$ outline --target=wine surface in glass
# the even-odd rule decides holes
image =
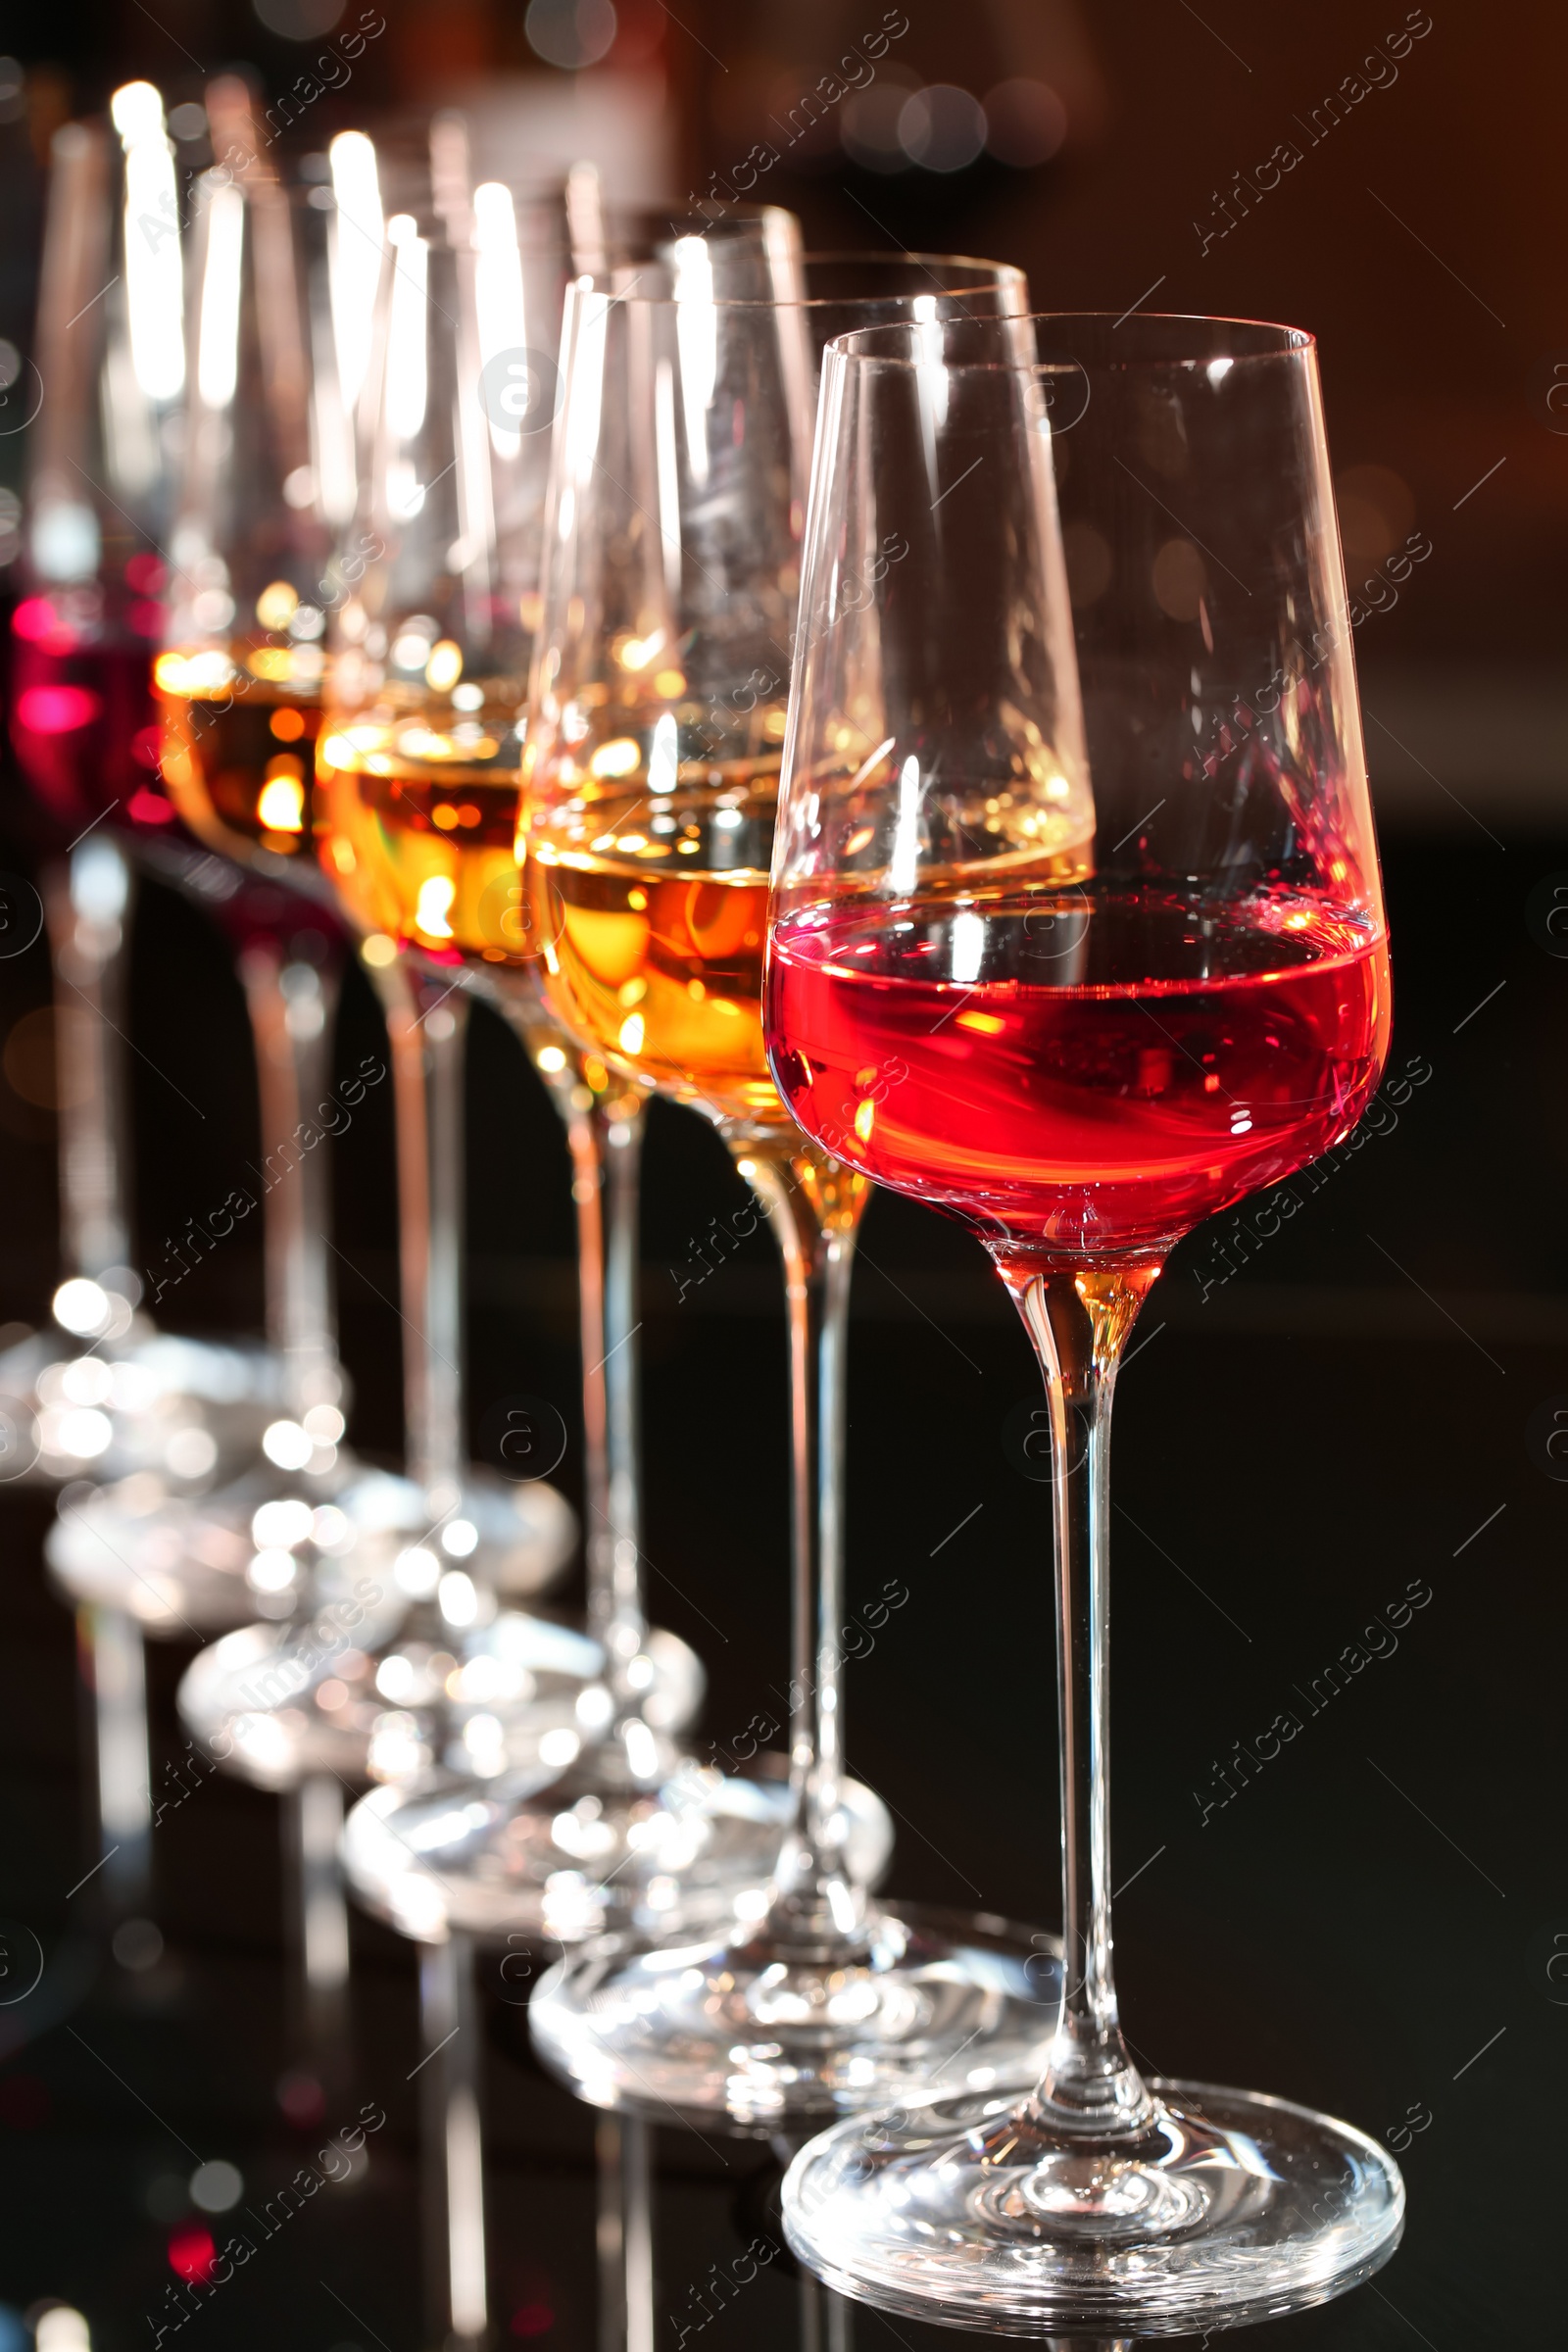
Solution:
[[[1216,906],[1164,890],[1130,892],[1089,883],[1058,894],[973,891],[963,900],[867,904],[847,898],[799,906],[778,922],[769,965],[767,1023],[780,1089],[806,1131],[871,1177],[1001,1235],[1089,1255],[1146,1250],[1320,1155],[1354,1125],[1375,1085],[1389,1038],[1390,993],[1386,935],[1355,910],[1272,887]]]
[[[177,810],[194,834],[212,848],[243,862],[257,847],[283,858],[308,858],[313,849],[312,781],[315,742],[320,723],[319,695],[314,683],[292,677],[277,680],[255,675],[242,660],[200,651],[163,653],[153,667],[163,726],[162,773]]]
[[[46,601],[34,596],[19,607],[12,662],[10,708],[11,734],[18,760],[33,797],[62,830],[76,834],[111,812],[136,826],[167,827],[175,813],[158,786],[159,732],[151,689],[152,647],[144,640],[96,634],[74,638],[68,629],[48,630],[35,619]]]
[[[703,769],[710,781],[699,786],[675,782],[667,794],[628,791],[542,813],[528,836],[526,863],[535,931],[551,942],[548,990],[566,1025],[623,1067],[719,1118],[764,1131],[794,1131],[768,1068],[760,1026],[767,887],[778,779],[777,756]]]
[[[518,750],[512,708],[500,705],[458,717],[448,707],[404,710],[393,716],[331,719],[318,742],[317,762],[322,862],[343,904],[363,931],[383,933],[438,961],[466,957],[502,965],[534,957],[515,852]]]

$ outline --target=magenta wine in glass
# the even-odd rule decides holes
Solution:
[[[1057,318],[879,328],[834,345],[824,376],[773,874],[764,1019],[776,1082],[808,1134],[876,1180],[959,1217],[987,1246],[1036,1346],[1050,1412],[1056,1588],[1065,1975],[1060,2022],[1033,2093],[938,2097],[818,2136],[790,2169],[784,2210],[793,2246],[830,2284],[893,2312],[1011,2332],[1180,2334],[1263,2318],[1340,2293],[1387,2260],[1401,2231],[1403,2185],[1388,2154],[1360,2132],[1279,2097],[1142,2076],[1121,2034],[1112,1975],[1108,1790],[1108,1433],[1117,1357],[1170,1249],[1197,1221],[1298,1170],[1348,1133],[1379,1081],[1391,1026],[1387,942],[1312,338],[1291,329],[1212,319]],[[836,585],[893,533],[910,552],[857,610],[843,610]]]
[[[169,572],[166,552],[186,383],[179,181],[159,89],[139,79],[114,89],[105,118],[62,124],[52,143],[29,407],[24,551],[11,627],[8,731],[46,860],[41,878],[54,980],[62,1274],[44,1326],[0,1355],[0,1474],[61,1483],[61,1516],[47,1543],[51,1566],[76,1611],[80,1655],[89,1667],[101,1872],[90,1895],[109,1917],[147,1906],[153,1811],[141,1633],[181,1632],[191,1605],[159,1570],[133,1575],[93,1537],[89,1481],[157,1495],[189,1495],[250,1456],[275,1406],[276,1359],[255,1346],[215,1344],[156,1328],[132,1255],[127,964],[137,867],[178,853],[176,812],[158,782],[159,740],[150,682]]]

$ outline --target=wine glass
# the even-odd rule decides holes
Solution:
[[[533,1753],[445,1747],[405,1801],[394,1788],[376,1790],[351,1816],[345,1855],[361,1899],[421,1942],[421,2009],[432,2051],[472,1997],[471,1934],[584,1930],[618,1894],[613,1866],[663,1820],[658,1794],[675,1757],[670,1742],[700,1703],[702,1670],[688,1645],[646,1626],[638,1569],[634,1388],[638,1093],[551,1023],[539,999],[514,850],[528,650],[537,618],[539,558],[562,299],[570,265],[610,266],[593,173],[575,171],[563,200],[524,200],[497,181],[470,186],[466,155],[454,139],[435,157],[431,190],[389,218],[359,537],[370,550],[363,577],[334,613],[327,717],[318,750],[321,858],[373,965],[407,993],[391,1028],[424,1054],[424,1080],[400,1091],[400,1160],[427,1190],[431,1313],[454,1314],[457,1284],[462,1026],[473,992],[487,995],[520,1035],[567,1125],[578,1221],[590,1622],[595,1666],[566,1721],[535,1709]],[[476,2162],[480,2082],[471,2033],[443,2053],[428,2142],[452,2224],[441,2284],[453,2328],[468,2334],[484,2297],[483,2212]],[[736,1808],[722,1839],[728,1874],[758,1884],[777,1847],[779,1821]],[[446,1428],[462,1431],[456,1346],[448,1343]],[[501,1447],[522,1467],[538,1434],[521,1417]],[[759,235],[734,222],[716,251],[750,257]],[[556,1798],[539,1809],[527,1802],[548,1785]]]
[[[180,1531],[192,1555],[213,1557],[226,1533],[256,1614],[289,1616],[314,1573],[314,1539],[284,1548],[254,1536],[255,1513],[282,1498],[357,1515],[331,1313],[325,1135],[342,1117],[330,1091],[329,1044],[343,942],[335,911],[311,851],[309,778],[319,716],[325,609],[339,590],[334,539],[353,512],[353,399],[345,396],[351,305],[341,280],[368,241],[343,212],[317,157],[292,185],[277,175],[242,79],[220,75],[207,86],[213,150],[224,159],[199,181],[192,240],[192,359],[181,486],[172,540],[175,578],[155,676],[163,723],[163,776],[191,832],[238,865],[247,882],[232,904],[261,1083],[269,1321],[287,1371],[287,1417],[265,1438],[267,1464],[184,1519]],[[407,1541],[428,1528],[426,1496],[411,1488],[403,1497]],[[374,1508],[384,1519],[387,1494],[377,1486]]]
[[[460,1273],[441,1209],[458,1193],[456,1013],[432,1002],[416,1021],[397,975],[380,970],[392,1050],[407,1300],[409,1478],[347,1474],[332,1430],[318,1448],[306,1386],[330,1372],[322,1224],[297,1213],[306,1164],[287,1168],[278,1195],[296,1194],[289,1239],[307,1276],[284,1287],[284,1327],[301,1391],[281,1492],[270,1474],[213,1499],[187,1538],[211,1555],[225,1537],[271,1623],[238,1633],[196,1659],[180,1688],[182,1715],[233,1770],[287,1794],[302,1856],[319,1821],[317,1914],[335,1860],[344,1782],[411,1775],[453,1752],[500,1767],[569,1723],[599,1659],[592,1643],[499,1604],[543,1590],[566,1565],[575,1517],[543,1480],[514,1484],[468,1469],[462,1419]],[[327,614],[357,586],[368,559],[351,529],[358,503],[357,413],[367,414],[383,246],[379,164],[367,136],[344,133],[286,185],[269,162],[245,86],[230,76],[207,92],[215,147],[227,161],[206,180],[196,235],[196,358],[176,547],[183,584],[157,675],[167,727],[166,772],[194,831],[269,885],[280,908],[298,892],[319,930],[339,934],[335,897],[317,859],[312,795]],[[299,1021],[301,992],[252,948],[263,1004],[283,989],[296,1065],[324,1036],[325,1018]],[[461,124],[438,117],[421,184],[444,195]],[[329,2004],[318,2000],[317,2049],[331,2045]],[[340,1987],[347,1923],[333,1940]],[[432,1093],[446,1119],[428,1119]]]
[[[286,183],[270,161],[245,83],[229,75],[208,85],[214,150],[225,159],[200,182],[193,235],[193,334],[183,479],[172,541],[176,582],[156,676],[165,728],[163,772],[191,830],[243,871],[233,914],[261,1078],[270,1318],[286,1370],[285,1411],[264,1437],[265,1461],[196,1508],[170,1505],[94,1527],[108,1551],[138,1566],[171,1558],[186,1584],[226,1580],[249,1615],[272,1619],[195,1660],[180,1690],[184,1720],[228,1767],[283,1793],[304,1968],[306,2055],[319,2071],[341,2044],[348,1933],[336,1858],[344,1782],[389,1759],[419,1761],[416,1711],[386,1705],[389,1694],[444,1705],[443,1672],[460,1676],[484,1648],[493,1696],[541,1701],[538,1656],[509,1650],[503,1671],[494,1641],[529,1632],[496,1620],[495,1593],[539,1592],[566,1564],[573,1517],[549,1488],[436,1491],[415,1440],[415,1479],[361,1472],[346,1453],[330,1307],[326,1188],[327,1137],[343,1120],[326,1054],[343,933],[314,852],[309,800],[327,612],[354,558],[335,544],[356,501],[353,367],[364,366],[381,244],[363,220],[355,169],[368,142],[351,138]],[[323,1643],[318,1628],[369,1597],[373,1632]],[[471,1704],[455,1731],[503,1720]],[[248,1683],[278,1693],[270,1706],[246,1697]],[[582,1660],[565,1669],[574,1700]]]
[[[347,535],[357,497],[355,416],[369,359],[371,311],[382,260],[373,150],[363,134],[343,134],[289,186],[266,160],[245,85],[228,76],[207,93],[215,146],[229,162],[210,176],[198,221],[196,352],[184,489],[174,541],[183,566],[157,676],[166,724],[165,773],[192,828],[256,877],[302,894],[318,932],[339,933],[335,900],[316,859],[311,798],[327,614],[365,569]],[[455,1427],[448,1446],[421,1350],[414,1348],[406,1530],[502,1592],[531,1591],[560,1561],[542,1562],[537,1537],[548,1491],[512,1492],[496,1480],[465,1493]],[[322,1218],[295,1214],[286,1233],[279,1324],[301,1392],[296,1418],[312,1438],[311,1390],[333,1379]],[[283,1033],[300,1058],[324,1034],[325,998],[253,943],[243,967],[266,1015],[285,997]],[[276,1191],[280,1206],[323,1164],[318,1152],[287,1169]],[[292,1579],[263,1588],[272,1615],[287,1614],[300,1567]],[[260,1059],[280,1024],[259,1017]],[[284,1465],[309,1477],[322,1467],[308,1459]],[[300,1086],[307,1116],[316,1091]]]
[[[463,980],[462,941],[483,908],[484,944],[505,964],[514,887],[509,806],[506,849],[493,839],[494,771],[507,775],[509,722],[487,736],[483,688],[474,682],[475,640],[523,668],[543,463],[537,420],[520,430],[514,402],[545,397],[570,259],[561,198],[520,199],[497,182],[470,189],[463,129],[449,117],[435,125],[429,182],[391,216],[366,401],[367,463],[356,537],[366,553],[332,616],[329,726],[318,754],[318,844],[328,880],[363,939],[362,955],[383,989],[399,1072],[400,1157],[406,1209],[423,1196],[422,1232],[404,1224],[406,1284],[427,1322],[418,1422],[432,1490],[465,1476],[459,1319],[462,1046],[470,998]],[[405,718],[425,699],[445,715],[448,733],[404,729],[430,780],[450,783],[433,819],[407,774],[388,775],[375,733],[381,683]]]
[[[870,2103],[891,2086],[956,2067],[956,2083],[1030,2068],[1049,2029],[1049,1973],[1028,1974],[1028,1933],[871,1904],[855,1857],[856,1810],[844,1773],[842,1476],[847,1298],[854,1238],[867,1184],[852,1161],[804,1142],[780,1100],[764,1058],[760,1012],[763,913],[797,589],[813,371],[824,339],[867,320],[1021,310],[1023,285],[1015,270],[945,257],[828,257],[802,265],[803,302],[733,303],[714,298],[708,256],[695,238],[678,246],[662,294],[574,289],[523,797],[523,844],[533,916],[558,1015],[607,1059],[711,1117],[769,1214],[784,1263],[789,1312],[794,1585],[790,1830],[761,1914],[708,1936],[601,1945],[550,1974],[530,2007],[535,2041],[548,2062],[594,2102],[771,2119]],[[867,574],[843,592],[868,596],[896,548],[858,550]]]
[[[446,1005],[464,1002],[454,983],[491,998],[522,1040],[565,1122],[577,1205],[590,1628],[605,1645],[606,1674],[583,1701],[576,1735],[547,1741],[548,1787],[529,1774],[473,1788],[372,1794],[350,1827],[349,1865],[363,1899],[414,1935],[538,1933],[574,1940],[611,1925],[698,1900],[728,1910],[733,1896],[765,1884],[783,1829],[783,1791],[728,1786],[671,1745],[696,1700],[682,1646],[648,1629],[642,1597],[636,1430],[637,1160],[647,1090],[556,1021],[537,985],[538,951],[514,856],[524,674],[535,621],[555,369],[549,349],[517,368],[518,407],[495,362],[527,358],[507,318],[506,240],[529,224],[500,186],[473,194],[471,279],[464,279],[461,246],[448,265],[454,291],[443,298],[413,217],[395,227],[431,290],[474,335],[471,369],[452,398],[470,407],[489,473],[487,491],[470,451],[449,465],[453,415],[437,395],[410,431],[393,397],[392,340],[424,327],[408,267],[393,271],[388,304],[388,397],[381,411],[368,531],[388,549],[341,618],[331,727],[319,750],[329,867],[360,921],[434,973]],[[411,463],[447,481],[446,496],[491,501],[494,573],[511,593],[486,605],[452,574],[443,524],[401,513],[399,482]],[[595,175],[580,167],[569,177],[565,200],[574,257],[602,272],[659,267],[670,233],[656,218],[601,220]],[[719,282],[751,291],[791,269],[798,245],[790,216],[772,212],[724,222],[707,258]],[[544,290],[522,308],[539,325]]]
[[[10,734],[49,856],[42,886],[56,984],[56,1044],[61,1062],[61,1223],[65,1276],[53,1299],[55,1327],[0,1356],[0,1393],[8,1408],[4,1475],[101,1480],[142,1470],[192,1491],[245,1456],[267,1421],[276,1367],[257,1349],[216,1348],[159,1334],[137,1309],[145,1286],[131,1268],[123,971],[134,893],[134,865],[178,826],[159,783],[148,667],[160,627],[183,390],[182,287],[174,165],[157,88],[135,81],[115,91],[108,120],[67,123],[53,137],[36,339],[42,393],[29,437],[22,592],[12,613]]]
[[[138,866],[161,870],[178,819],[161,786],[149,665],[158,640],[185,384],[180,214],[174,160],[157,87],[135,80],[114,90],[107,120],[66,123],[53,137],[36,337],[41,394],[29,437],[22,592],[13,611],[9,732],[48,855],[42,887],[55,981],[63,1277],[52,1298],[53,1324],[0,1356],[0,1444],[5,1475],[67,1481],[47,1547],[57,1581],[75,1609],[95,1719],[102,1866],[95,1889],[112,1909],[139,1909],[148,1894],[152,1811],[141,1637],[236,1620],[225,1594],[183,1594],[161,1573],[131,1571],[95,1539],[93,1481],[157,1498],[196,1493],[248,1460],[279,1407],[279,1365],[269,1349],[197,1341],[157,1330],[131,1252],[125,970]]]
[[[1378,1082],[1390,1032],[1389,959],[1312,337],[1287,328],[1207,318],[1050,318],[858,334],[830,354],[823,388],[802,611],[829,612],[839,573],[895,531],[910,553],[858,612],[803,627],[785,750],[764,1014],[772,1067],[794,1113],[868,1177],[960,1217],[988,1247],[1038,1352],[1050,1414],[1057,1609],[1065,1979],[1059,2027],[1029,2097],[946,2096],[818,2136],[791,2167],[785,2200],[791,2242],[829,2282],[883,2307],[933,2320],[1054,2335],[1074,2326],[1165,2334],[1238,2324],[1323,2299],[1375,2271],[1399,2237],[1403,2185],[1386,2151],[1354,2129],[1270,2096],[1140,2076],[1120,2031],[1111,1968],[1108,1791],[1108,1428],[1118,1355],[1171,1245],[1196,1222],[1299,1168],[1349,1131]]]

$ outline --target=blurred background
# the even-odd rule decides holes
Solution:
[[[198,99],[213,72],[248,71],[286,136],[319,141],[372,110],[468,107],[488,162],[542,178],[586,153],[616,197],[774,201],[801,212],[810,248],[935,248],[1020,263],[1039,308],[1199,311],[1281,318],[1317,333],[1395,942],[1398,1096],[1276,1235],[1224,1221],[1185,1242],[1146,1312],[1118,1421],[1116,1845],[1122,2000],[1141,2058],[1177,2074],[1252,2082],[1349,2116],[1401,2150],[1412,2200],[1406,2245],[1373,2288],[1254,2339],[1361,2352],[1546,2339],[1555,2328],[1568,2013],[1549,1962],[1568,1939],[1562,1846],[1565,1488],[1539,1433],[1568,1396],[1567,970],[1543,913],[1568,873],[1568,226],[1556,188],[1568,19],[1541,6],[1245,10],[1230,0],[84,0],[7,10],[0,87],[0,590],[16,556],[43,171],[53,129],[136,74],[163,88],[186,172],[208,162]],[[110,2349],[156,2340],[168,2282],[206,2260],[195,2168],[221,2158],[258,2202],[303,2159],[280,2110],[276,1821],[268,1799],[220,1778],[157,1838],[161,1950],[114,1964],[78,1934],[67,1894],[89,1861],[71,1620],[40,1567],[49,1498],[0,1490],[0,1911],[50,1954],[54,2007],[0,2000],[0,2352],[32,2340],[22,2316],[62,2298]],[[1003,1431],[1033,1386],[1026,1346],[977,1247],[934,1217],[884,1196],[871,1208],[856,1289],[850,1516],[851,1604],[901,1575],[911,1595],[851,1676],[851,1762],[896,1808],[898,1891],[1054,1922],[1054,1668],[1044,1495],[1013,1468]],[[764,1232],[689,1280],[742,1198],[721,1145],[693,1118],[657,1106],[648,1156],[643,1291],[651,1603],[710,1667],[708,1739],[721,1758],[780,1708],[787,1632],[782,1298]],[[366,2180],[331,2194],[195,2325],[221,2345],[415,2348],[414,1983],[407,1946],[357,1920],[355,2078],[390,2117]],[[479,1008],[468,1082],[472,1415],[519,1389],[559,1400],[578,1462],[571,1214],[560,1129],[517,1046]],[[150,1265],[257,1147],[250,1043],[225,950],[193,907],[148,883],[133,953],[138,1264]],[[487,1984],[498,2338],[594,2343],[592,2124],[534,2072],[507,1986]],[[804,2321],[783,2263],[701,2323],[694,2288],[765,2226],[767,2151],[661,2134],[658,2341],[796,2343]],[[0,1341],[42,1318],[56,1279],[54,1065],[43,945],[0,966]],[[392,1459],[402,1444],[390,1105],[382,1090],[335,1150],[338,1307],[361,1450]],[[1269,1769],[1216,1807],[1225,1762],[1416,1584],[1431,1597]],[[240,1237],[171,1295],[175,1329],[260,1329],[261,1265]],[[345,992],[339,1065],[377,1050],[379,1013],[362,981]],[[155,1741],[180,1753],[172,1695],[186,1650],[152,1648]],[[29,875],[35,859],[12,777],[0,802],[0,866]],[[926,2340],[926,2330],[839,2312],[833,2343]]]

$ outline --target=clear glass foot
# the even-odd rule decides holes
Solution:
[[[405,1781],[428,1772],[449,1740],[461,1756],[477,1746],[504,1771],[511,1741],[536,1770],[540,1739],[572,1730],[579,1696],[596,1682],[603,1662],[598,1643],[567,1627],[519,1611],[502,1611],[486,1626],[442,1642],[402,1633],[407,1604],[399,1594],[392,1603],[333,1605],[288,1626],[253,1625],[227,1635],[197,1654],[181,1681],[177,1701],[184,1725],[225,1768],[269,1790],[286,1789],[307,1774],[325,1772],[353,1781]]]
[[[737,2125],[768,2129],[802,2116],[857,2112],[945,2086],[979,2091],[1024,2083],[1038,2074],[1055,2027],[1060,1991],[1059,1943],[994,1918],[877,1903],[859,1930],[819,1952],[787,1952],[772,1938],[648,1947],[613,1941],[555,1968],[542,1980],[529,2010],[534,2043],[545,2063],[589,2103],[654,2115],[728,2116]]]
[[[1079,2329],[1165,2336],[1247,2324],[1320,2302],[1361,2281],[1390,2257],[1401,2232],[1405,2192],[1396,2167],[1384,2150],[1352,2127],[1265,2095],[1154,2079],[1152,2123],[1134,2138],[1076,2143],[1047,2131],[1033,2103],[974,2094],[933,2098],[904,2111],[842,2124],[812,2139],[790,2166],[782,2202],[789,2242],[802,2260],[837,2291],[924,2322],[1042,2336]]]
[[[582,1750],[599,1727],[606,1660],[601,1643],[570,1625],[533,1612],[496,1608],[494,1596],[450,1560],[429,1562],[431,1596],[411,1602],[408,1590],[409,1547],[394,1537],[378,1566],[367,1550],[354,1554],[353,1579],[317,1587],[317,1606],[282,1625],[253,1624],[226,1635],[197,1654],[181,1681],[178,1702],[184,1725],[225,1768],[268,1789],[284,1789],[309,1773],[332,1773],[349,1781],[410,1784],[439,1769],[492,1783],[509,1773],[522,1774],[534,1789],[545,1785]],[[686,1642],[655,1630],[644,1645],[649,1708],[682,1728],[702,1701],[704,1683],[700,1664]],[[536,1501],[546,1491],[536,1484],[526,1491]]]
[[[41,1484],[155,1473],[172,1492],[199,1493],[217,1477],[233,1475],[256,1452],[263,1431],[281,1409],[284,1370],[274,1352],[249,1344],[228,1346],[160,1333],[119,1294],[77,1278],[56,1294],[74,1324],[56,1320],[0,1354],[0,1480]]]
[[[69,1507],[45,1543],[55,1579],[73,1600],[124,1608],[154,1634],[216,1633],[242,1626],[258,1617],[281,1619],[297,1614],[307,1595],[320,1604],[345,1597],[363,1576],[398,1592],[400,1604],[455,1570],[505,1597],[528,1597],[546,1591],[569,1558],[576,1524],[568,1504],[542,1481],[518,1488],[476,1471],[450,1513],[435,1513],[424,1491],[408,1479],[366,1468],[340,1447],[327,1470],[289,1472],[268,1462],[199,1500],[172,1494],[150,1472],[135,1473]]]
[[[410,1788],[374,1790],[353,1810],[345,1833],[345,1867],[358,1898],[403,1933],[423,1939],[456,1930],[493,1940],[513,1936],[574,1944],[612,1932],[666,1937],[678,1922],[717,1934],[760,1915],[792,1811],[788,1782],[726,1776],[689,1765],[641,1782],[606,1742],[586,1749],[571,1767],[542,1784],[538,1772],[511,1774],[498,1781],[441,1779]],[[844,1791],[851,1858],[866,1884],[878,1879],[891,1851],[892,1831],[885,1809],[869,1791],[852,1783]]]

